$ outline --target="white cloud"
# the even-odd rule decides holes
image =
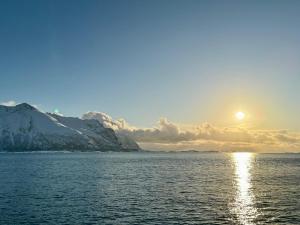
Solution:
[[[106,113],[100,112],[86,112],[82,117],[82,119],[96,119],[106,127],[114,129],[116,131],[122,130],[126,130],[130,131],[131,130],[136,129],[136,128],[129,125],[125,120],[121,118],[122,119],[113,120],[111,116],[107,115]]]
[[[21,103],[19,103],[13,100],[11,100],[4,102],[0,103],[0,105],[9,106],[11,106],[12,107],[17,105]],[[30,104],[30,105],[39,110],[43,112],[43,109],[42,111],[40,105],[34,104]]]
[[[166,118],[161,118],[156,126],[149,128],[139,128],[129,125],[124,119],[114,120],[108,115],[104,113],[94,112],[90,112],[83,115],[83,118],[88,119],[97,119],[105,126],[113,129],[117,132],[122,133],[130,137],[139,143],[144,149],[169,150],[188,150],[192,149],[199,150],[237,151],[241,150],[248,151],[257,151],[270,152],[283,151],[300,152],[300,133],[291,132],[287,130],[257,130],[238,127],[218,127],[208,123],[204,123],[198,126],[190,127],[189,129],[185,129],[181,126],[171,122]]]
[[[12,100],[8,100],[10,101],[0,103],[0,105],[9,106],[15,106],[18,104],[14,101]]]

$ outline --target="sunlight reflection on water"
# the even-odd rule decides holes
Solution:
[[[244,225],[254,225],[254,220],[257,216],[257,211],[254,205],[254,196],[251,189],[252,188],[251,179],[251,170],[253,162],[254,154],[245,152],[239,152],[237,153],[233,153],[233,159],[235,170],[235,178],[237,191],[235,200],[234,209],[233,209],[240,223]]]

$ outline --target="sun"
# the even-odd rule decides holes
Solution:
[[[245,116],[245,113],[241,111],[237,112],[235,114],[236,119],[240,121],[244,120]]]

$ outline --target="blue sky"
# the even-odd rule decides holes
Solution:
[[[0,1],[0,102],[11,100],[36,104],[46,111],[52,111],[57,107],[63,114],[78,116],[87,111],[92,110],[106,112],[116,118],[121,116],[134,125],[146,127],[152,125],[158,118],[163,116],[182,124],[195,124],[207,121],[211,123],[222,124],[230,123],[229,114],[235,110],[244,110],[262,120],[257,121],[257,127],[270,128],[286,128],[300,131],[300,32],[299,28],[300,16],[300,1],[294,1],[92,1],[42,1]]]

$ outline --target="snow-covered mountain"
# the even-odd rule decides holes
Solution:
[[[90,119],[81,119],[73,117],[65,117],[54,114],[44,113],[26,103],[24,103],[14,106],[4,106],[0,105],[0,151],[23,151],[46,150],[77,150],[118,151],[126,151],[139,150],[139,146],[134,143],[127,144],[126,140],[119,138],[112,129],[104,127],[103,125],[96,120]]]
[[[82,119],[94,119],[99,121],[104,127],[113,129],[115,132],[123,147],[128,148],[139,149],[139,147],[137,143],[123,131],[127,131],[126,130],[124,125],[126,124],[125,120],[115,120],[115,121],[108,115],[104,113],[100,112],[88,112],[82,115]]]

